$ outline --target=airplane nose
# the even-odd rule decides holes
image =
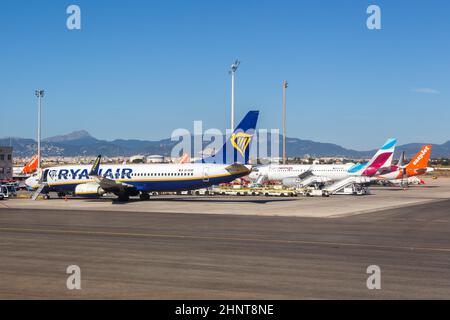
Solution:
[[[36,186],[37,182],[37,181],[34,177],[30,177],[25,180],[25,185],[31,188],[34,188]]]
[[[25,181],[25,185],[29,187],[31,187],[31,183],[30,179],[32,178],[27,178]]]

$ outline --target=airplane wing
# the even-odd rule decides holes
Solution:
[[[116,181],[105,177],[95,176],[90,176],[91,178],[97,182],[102,189],[108,192],[110,191],[121,190],[128,188],[134,188],[134,186],[132,185],[120,182],[116,182]]]
[[[134,186],[132,185],[116,181],[99,175],[99,168],[101,159],[101,155],[99,155],[95,161],[89,173],[89,177],[97,182],[101,188],[107,192],[115,191],[119,191],[128,188],[134,188]]]

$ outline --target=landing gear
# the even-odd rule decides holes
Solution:
[[[149,200],[150,199],[150,195],[147,193],[141,193],[140,196],[140,200],[145,201]]]
[[[121,202],[125,202],[129,201],[129,194],[126,192],[120,192],[118,195],[118,200]]]
[[[50,198],[50,194],[46,193],[48,194],[44,194],[43,199],[45,200],[49,200]]]
[[[66,194],[63,192],[58,192],[57,196],[58,194],[58,198],[62,199],[63,198],[64,198]]]

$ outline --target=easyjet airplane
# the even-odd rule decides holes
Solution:
[[[14,167],[13,170],[13,178],[23,178],[27,177],[36,171],[36,170],[38,166],[38,156],[34,155],[28,163],[23,167]]]
[[[415,176],[422,175],[428,172],[432,172],[433,168],[428,168],[428,163],[430,156],[432,145],[425,145],[411,160],[406,166],[401,165],[393,166],[388,168],[384,168],[384,172],[380,172],[375,178],[379,180],[388,180],[394,182],[399,182],[403,179]]]

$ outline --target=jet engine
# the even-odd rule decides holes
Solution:
[[[104,194],[105,192],[99,185],[98,183],[87,183],[85,184],[80,184],[76,186],[75,191],[75,195],[82,196],[100,196]]]

